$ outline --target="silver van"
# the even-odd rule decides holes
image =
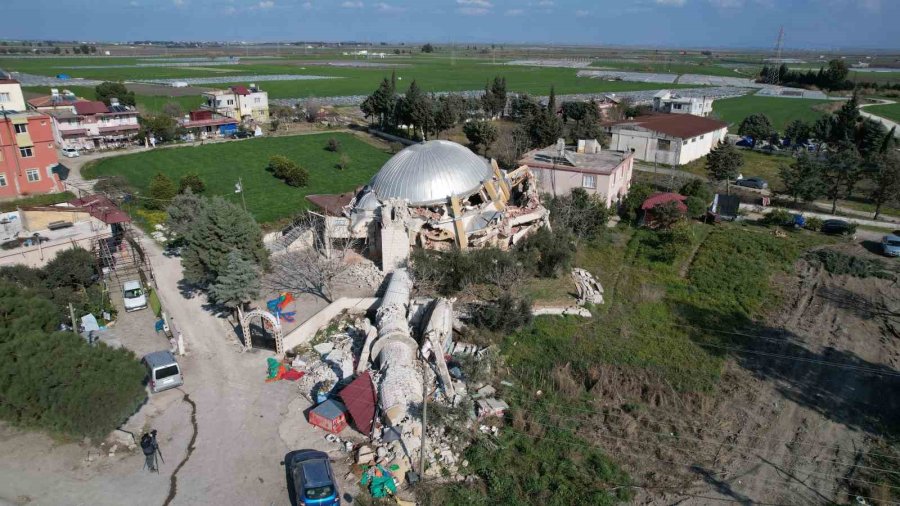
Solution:
[[[156,393],[183,385],[183,379],[179,365],[176,361],[174,355],[169,351],[159,351],[148,354],[142,358],[142,363],[148,368],[150,392]]]

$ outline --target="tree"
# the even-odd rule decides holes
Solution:
[[[177,139],[183,130],[173,118],[164,114],[159,115],[143,116],[139,118],[142,130],[141,135],[145,137],[153,136],[157,142],[169,142]]]
[[[111,104],[110,99],[117,98],[120,104],[130,106],[135,106],[136,104],[134,92],[128,91],[124,84],[117,82],[111,82],[107,81],[101,83],[95,87],[95,93],[96,99],[103,102],[108,106]]]
[[[796,119],[787,125],[785,132],[785,137],[789,138],[792,145],[806,144],[811,136],[812,132],[812,127],[807,123],[800,119]]]
[[[337,152],[340,151],[341,147],[340,141],[334,137],[328,139],[326,146],[326,150],[333,152]]]
[[[277,178],[281,179],[290,186],[301,187],[308,185],[309,175],[307,171],[292,160],[282,155],[273,155],[269,160],[266,170],[272,173]]]
[[[166,224],[169,230],[175,233],[181,238],[185,237],[196,221],[202,214],[207,201],[203,198],[193,193],[189,186],[184,192],[177,195],[166,209],[168,215]]]
[[[338,162],[336,163],[336,167],[341,171],[345,170],[350,166],[351,162],[350,157],[346,154],[342,154],[339,158]]]
[[[878,219],[883,205],[887,203],[900,203],[900,156],[895,152],[885,154],[880,154],[873,157],[868,164],[868,168],[871,174],[871,180],[873,185],[869,195],[875,205],[874,219]]]
[[[88,251],[79,247],[64,250],[57,254],[43,269],[45,282],[50,289],[85,287],[96,282],[98,274],[95,257]]]
[[[622,202],[620,209],[620,213],[622,217],[632,221],[637,219],[640,208],[644,201],[655,192],[655,189],[647,183],[634,183],[631,187]]]
[[[852,191],[861,174],[861,159],[855,147],[848,143],[843,143],[837,150],[829,153],[823,165],[822,178],[826,195],[832,203],[831,214],[836,213],[837,200],[847,193]]]
[[[177,102],[167,102],[162,109],[163,114],[173,118],[180,118],[184,115],[182,106]]]
[[[434,122],[433,126],[435,135],[438,136],[443,132],[452,128],[459,122],[466,102],[459,95],[449,94],[439,97],[434,113]]]
[[[498,133],[497,129],[494,125],[487,121],[470,121],[464,125],[463,129],[464,133],[469,141],[477,151],[479,146],[484,146],[484,152],[486,153],[492,143],[497,139]]]
[[[706,167],[710,178],[718,182],[725,181],[726,185],[726,193],[730,193],[730,181],[736,178],[744,162],[743,155],[731,144],[726,142],[721,144],[710,152],[707,156]]]
[[[205,190],[205,183],[198,174],[192,172],[185,175],[180,179],[178,193],[184,193],[188,190],[195,194],[202,194]]]
[[[151,180],[148,189],[148,195],[151,200],[145,201],[144,205],[149,209],[164,209],[178,193],[178,189],[173,181],[169,177],[162,173],[157,173]]]
[[[833,59],[828,62],[828,66],[825,72],[825,77],[827,80],[827,84],[832,88],[837,88],[846,80],[849,73],[849,69],[844,61],[840,59]]]
[[[244,258],[239,250],[233,250],[228,253],[225,271],[219,275],[215,282],[210,285],[209,290],[210,298],[217,303],[236,310],[239,321],[243,316],[243,306],[258,296],[261,286],[259,269],[256,264]]]
[[[513,170],[519,166],[519,160],[529,147],[529,136],[522,127],[517,127],[513,129],[506,129],[503,133],[499,135],[498,140],[493,144],[492,152],[501,168],[508,170]]]
[[[481,98],[483,108],[487,115],[492,118],[501,115],[506,105],[507,95],[506,81],[504,77],[496,76],[493,81],[485,85],[485,92]]]
[[[551,115],[555,117],[557,112],[556,96],[555,91],[555,87],[551,84],[550,92],[548,100],[547,110]]]
[[[652,215],[652,221],[654,226],[664,230],[669,230],[677,223],[684,218],[684,214],[677,201],[670,201],[655,206],[649,211]]]
[[[569,195],[552,197],[547,204],[554,229],[565,229],[571,231],[576,241],[585,240],[591,240],[599,236],[605,228],[611,213],[605,202],[595,194],[591,194],[582,188],[575,188]]]
[[[586,139],[594,139],[604,142],[606,136],[599,123],[600,119],[596,102],[592,100],[589,102],[564,102],[562,106],[563,113],[562,120],[564,124],[570,119],[574,120],[569,129],[568,136],[569,140],[574,144],[579,140]]]
[[[425,43],[421,48],[421,52],[426,53],[432,53],[434,52],[434,48],[432,44],[428,43]]]
[[[696,197],[708,203],[713,199],[713,193],[702,179],[692,179],[682,185],[678,193],[685,196],[692,197]]]
[[[311,214],[307,214],[295,225],[304,230],[304,236],[312,238],[309,245],[302,249],[288,251],[273,257],[270,273],[265,277],[264,285],[267,289],[278,292],[307,293],[317,296],[328,302],[333,302],[333,291],[335,283],[349,268],[347,261],[348,255],[356,241],[352,239],[343,239],[331,242],[324,237],[324,223]]]
[[[394,115],[397,100],[395,88],[395,79],[392,74],[392,79],[384,78],[377,89],[366,99],[361,107],[363,113],[373,117],[378,117],[380,127],[395,126],[394,119]]]
[[[807,153],[802,153],[789,165],[782,165],[779,169],[779,174],[786,189],[785,193],[793,197],[796,203],[800,200],[811,201],[823,195],[824,191],[824,183],[822,179],[822,164]]]
[[[770,119],[765,114],[757,113],[746,117],[741,123],[738,131],[739,135],[752,137],[753,147],[760,140],[771,138],[775,130],[771,123]]]
[[[263,245],[261,229],[252,216],[241,207],[231,203],[218,196],[207,201],[191,227],[185,235],[186,247],[182,257],[182,262],[185,279],[200,286],[206,287],[214,285],[228,269],[228,254],[237,249],[242,258],[264,269],[268,261],[268,255]]]

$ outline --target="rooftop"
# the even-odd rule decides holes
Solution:
[[[684,139],[719,130],[728,127],[727,123],[709,118],[686,114],[651,114],[653,115],[640,116],[632,119],[617,121],[608,124],[611,128],[633,126],[675,137]]]
[[[50,95],[30,99],[26,102],[33,107],[38,108],[43,107],[66,106],[71,106],[80,101],[86,101],[85,99],[77,97],[67,97],[64,95],[58,95],[56,96]]]
[[[595,153],[577,153],[567,149],[561,158],[554,145],[549,147],[533,150],[525,153],[519,161],[520,164],[524,164],[534,168],[555,169],[609,175],[631,154],[622,152],[605,150]]]
[[[101,101],[84,101],[80,102],[76,102],[74,105],[76,113],[80,115],[88,115],[106,113],[108,112],[108,107]]]

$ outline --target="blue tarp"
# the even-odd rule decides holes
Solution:
[[[220,134],[225,135],[236,132],[238,128],[236,124],[229,124],[225,125],[221,125],[219,129]]]

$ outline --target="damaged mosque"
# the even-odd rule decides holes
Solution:
[[[500,169],[494,160],[486,160],[460,144],[445,140],[434,140],[408,146],[388,160],[368,185],[353,193],[337,195],[311,195],[307,198],[321,210],[325,218],[325,243],[340,239],[358,239],[366,243],[368,256],[381,265],[383,271],[390,272],[405,264],[413,247],[437,250],[495,247],[505,250],[540,227],[549,226],[549,212],[541,203],[536,179],[526,165],[508,172]]]

